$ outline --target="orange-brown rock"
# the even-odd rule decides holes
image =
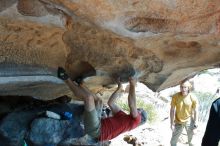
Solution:
[[[217,0],[187,0],[183,1],[179,0],[156,1],[146,0],[137,0],[133,1],[127,0],[122,1],[110,0],[112,1],[92,0],[88,1],[82,0],[9,0],[0,2],[0,87],[1,85],[0,94],[5,95],[27,95],[46,100],[55,98],[64,94],[70,94],[70,92],[61,80],[56,78],[56,68],[61,65],[66,69],[71,78],[75,79],[79,77],[85,78],[85,82],[90,88],[96,92],[113,83],[112,76],[121,76],[122,80],[126,82],[128,77],[134,74],[139,77],[139,81],[142,82],[154,91],[163,89],[178,84],[180,80],[194,75],[202,70],[210,68],[219,67],[220,61],[220,2]]]

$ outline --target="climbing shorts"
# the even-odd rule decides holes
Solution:
[[[86,134],[87,134],[94,138],[99,138],[100,136],[101,125],[101,121],[99,117],[98,116],[96,109],[95,109],[91,111],[85,111],[84,114],[84,122],[85,130]]]

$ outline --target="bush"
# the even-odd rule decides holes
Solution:
[[[209,92],[194,92],[194,93],[196,96],[198,100],[199,104],[199,109],[198,120],[202,122],[206,122],[209,116],[209,111],[212,103],[216,98],[216,96]]]
[[[144,100],[139,99],[138,101],[137,99],[137,106],[138,108],[142,108],[146,111],[148,115],[148,119],[150,123],[152,123],[156,121],[157,117],[157,113],[153,104],[151,103],[148,104],[143,101]]]
[[[153,104],[148,103],[150,104],[145,103],[145,101],[139,98],[138,97],[136,101],[137,105],[137,108],[142,108],[147,112],[148,116],[148,121],[151,123],[155,122],[157,118],[157,114],[155,109],[153,105]],[[130,112],[127,101],[119,100],[118,100],[117,104],[125,111],[128,113]]]

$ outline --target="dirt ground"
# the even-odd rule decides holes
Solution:
[[[146,103],[150,103],[150,102],[154,105],[157,110],[157,116],[158,114],[157,122],[151,124],[148,122],[145,124],[133,130],[120,135],[111,141],[111,142],[110,146],[132,146],[132,144],[129,144],[123,140],[126,135],[131,135],[134,137],[136,137],[137,141],[140,145],[138,146],[170,146],[170,141],[172,132],[170,128],[169,109],[170,111],[170,102],[169,100],[166,104],[165,102],[161,102],[161,100],[156,100],[157,98],[142,98],[147,101],[144,102]],[[203,137],[206,126],[206,122],[202,122],[204,123],[198,122],[198,127],[195,134],[193,138],[193,142],[195,146],[201,146],[201,142]],[[187,143],[187,136],[185,131],[185,129],[179,139],[177,146],[189,146],[185,143]],[[138,95],[141,97],[147,97],[145,94],[144,96]],[[143,94],[143,91],[139,92]],[[152,95],[149,97],[153,97]],[[172,91],[173,93],[173,88]]]
[[[164,118],[166,119],[157,122],[153,124],[149,124],[147,123],[131,131],[124,133],[112,140],[110,146],[131,146],[133,145],[129,144],[122,139],[127,135],[131,135],[137,138],[137,142],[141,145],[139,146],[170,146],[170,140],[172,132],[171,133],[170,124],[170,119],[168,118]],[[193,139],[195,146],[201,146],[201,141],[205,130],[206,124],[207,123],[199,123],[199,126]],[[185,143],[187,142],[187,138],[185,130],[184,129],[183,133],[179,139],[179,141],[178,146],[189,146]]]

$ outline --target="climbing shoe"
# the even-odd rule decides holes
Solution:
[[[66,80],[70,77],[65,73],[67,72],[63,69],[65,68],[59,67],[58,66],[57,74],[58,78],[59,78],[63,80]]]
[[[83,81],[84,77],[80,76],[78,77],[74,80],[79,86]]]

